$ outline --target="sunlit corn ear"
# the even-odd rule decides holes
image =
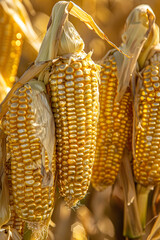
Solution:
[[[44,70],[39,76],[39,80],[46,83],[51,102],[56,125],[57,160],[59,192],[64,198],[68,206],[74,206],[86,195],[90,182],[95,151],[97,125],[99,109],[98,100],[98,87],[100,67],[93,62],[91,58],[91,53],[87,54],[83,51],[84,43],[74,27],[68,20],[68,15],[69,7],[68,2],[59,2],[54,7],[52,11],[52,18],[49,23],[47,32],[43,42],[38,56],[36,62],[47,60],[57,57],[57,60],[54,60],[48,70]]]
[[[151,8],[147,5],[139,5],[131,11],[126,21],[126,25],[122,37],[122,43],[120,48],[124,51],[129,55],[133,57],[132,58],[128,58],[125,56],[121,55],[117,52],[115,53],[115,57],[117,64],[118,86],[116,100],[117,102],[121,100],[126,90],[129,85],[133,75],[136,69],[137,60],[145,43],[148,38],[150,33],[155,25],[155,16]]]
[[[89,55],[86,56],[82,54],[76,58],[61,58],[52,66],[51,70],[52,74],[50,76],[48,86],[52,104],[52,108],[55,120],[56,126],[57,157],[58,180],[59,190],[61,194],[64,198],[68,206],[73,206],[86,195],[89,186],[95,154],[96,135],[97,131],[98,112],[98,68],[91,59]]]
[[[132,116],[132,105],[130,89],[127,88],[126,92],[120,102],[115,101],[116,96],[118,87],[117,68],[117,63],[113,55],[112,51],[104,60],[102,64],[101,63],[102,69],[100,75],[101,83],[99,87],[99,92],[100,112],[97,131],[97,139],[95,157],[91,182],[94,188],[99,191],[103,190],[108,186],[114,183],[120,168],[121,161],[124,149],[126,146],[129,135],[131,138],[132,124],[131,120]]]
[[[15,92],[8,104],[8,111],[3,120],[2,123],[3,128],[7,136],[8,145],[8,149],[11,159],[11,169],[10,173],[11,177],[11,185],[13,196],[14,207],[17,215],[24,220],[32,222],[39,222],[41,223],[46,220],[50,219],[54,206],[55,176],[55,143],[54,122],[51,110],[45,94],[45,87],[42,82],[32,81],[30,83],[25,85]]]
[[[13,0],[10,0],[6,1],[1,1],[0,4],[0,40],[1,44],[0,49],[0,71],[3,76],[6,83],[8,87],[11,87],[15,81],[16,76],[19,63],[22,49],[22,45],[25,37],[26,38],[27,38],[30,43],[36,51],[38,51],[40,44],[38,37],[34,31],[31,25],[29,17],[26,10],[22,3],[18,0],[12,1]]]
[[[115,49],[108,52],[101,62],[102,69],[100,75],[101,83],[99,89],[100,113],[98,125],[96,151],[92,177],[92,185],[98,190],[104,190],[108,185],[112,185],[114,183],[120,168],[121,161],[124,149],[127,147],[132,150],[131,144],[132,140],[132,101],[130,85],[131,75],[135,74],[137,59],[143,46],[154,23],[155,16],[149,6],[145,5],[140,5],[131,12],[126,21],[125,31],[122,36],[122,42],[121,47],[128,55],[132,55],[134,57],[130,59],[120,54]]]
[[[134,136],[133,140],[134,146],[134,157],[133,166],[135,177],[137,182],[145,186],[154,186],[160,183],[160,154],[159,150],[160,138],[160,54],[157,46],[154,52],[153,50],[154,55],[152,56],[146,61],[145,66],[139,74],[137,89],[135,99],[136,106],[134,117]]]

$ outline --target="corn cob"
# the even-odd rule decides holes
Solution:
[[[10,15],[7,14],[4,10],[0,4],[0,39],[1,43],[0,52],[0,71],[4,78],[9,88],[10,87],[11,87],[13,83],[14,82],[18,67],[22,48],[23,36],[22,30],[20,28]]]
[[[131,94],[128,88],[126,92],[120,102],[115,102],[115,98],[117,93],[118,80],[116,76],[117,72],[116,62],[113,56],[109,56],[109,58],[105,60],[104,64],[102,66],[101,75],[101,84],[99,89],[100,97],[100,113],[97,134],[97,143],[95,157],[95,161],[93,169],[92,180],[92,185],[98,190],[103,190],[108,185],[113,184],[118,173],[123,152],[124,147],[125,147],[131,126],[129,123],[129,115],[131,107]]]
[[[36,120],[37,116],[35,114],[34,109],[35,111],[33,100],[33,90],[29,84],[27,84],[17,90],[11,99],[8,103],[8,111],[3,122],[3,127],[8,137],[8,141],[11,158],[11,184],[13,196],[14,207],[17,215],[24,220],[34,222],[38,222],[42,220],[48,219],[51,215],[53,209],[54,201],[54,188],[55,190],[54,182],[55,176],[53,175],[53,186],[45,185],[41,182],[44,180],[43,172],[44,168],[47,173],[48,173],[50,169],[50,163],[48,157],[48,152],[43,153],[42,143],[39,136],[37,136],[36,124],[37,124]],[[55,172],[55,156],[53,156],[51,173]],[[43,168],[41,166],[41,160],[42,162],[45,157],[45,162]],[[39,106],[43,103],[39,103]],[[45,110],[43,107],[41,110]]]
[[[138,79],[139,85],[137,95],[138,99],[138,103],[137,116],[135,130],[135,155],[133,163],[134,172],[137,182],[145,186],[151,185],[155,185],[160,183],[160,163],[159,165],[160,157],[160,153],[159,149],[160,139],[159,135],[160,127],[159,123],[160,115],[159,116],[160,108],[160,79],[159,75],[160,67],[160,53],[156,52],[147,62],[147,65],[141,72]]]
[[[124,149],[126,146],[131,150],[131,140],[129,142],[129,137],[131,138],[132,126],[132,101],[129,83],[131,74],[135,71],[136,65],[136,60],[138,59],[139,51],[143,46],[144,42],[143,38],[147,35],[147,31],[150,32],[149,26],[152,26],[153,18],[153,14],[149,7],[143,5],[134,9],[130,14],[126,22],[126,28],[122,38],[123,41],[121,47],[129,53],[133,55],[133,59],[126,59],[125,56],[119,56],[119,52],[112,51],[107,54],[102,61],[102,69],[100,74],[101,80],[101,84],[99,89],[100,97],[100,113],[97,134],[97,143],[92,176],[92,185],[96,190],[101,191],[105,189],[108,185],[112,185],[114,183],[119,171]],[[143,21],[145,17],[146,22]],[[127,146],[128,141],[130,145]]]
[[[88,56],[81,60],[80,59],[74,60],[75,59],[70,60],[61,58],[53,65],[51,71],[52,73],[49,79],[49,84],[52,107],[54,115],[56,127],[57,153],[58,179],[60,190],[60,192],[69,206],[75,205],[78,201],[84,197],[89,186],[94,158],[97,126],[98,110],[98,85],[97,70],[96,66],[89,56]]]

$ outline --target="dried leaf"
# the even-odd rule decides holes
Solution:
[[[116,97],[116,101],[119,102],[123,96],[131,80],[132,75],[134,74],[137,62],[137,60],[146,41],[155,23],[155,16],[151,8],[147,5],[141,5],[137,7],[133,9],[133,10],[128,17],[126,21],[126,25],[124,34],[122,36],[122,44],[120,48],[124,51],[130,56],[132,56],[132,58],[128,58],[125,56],[119,56],[119,54],[117,51],[114,55],[117,62],[118,72],[117,70],[119,83],[118,86],[118,92]]]
[[[150,234],[149,235],[147,239],[148,240],[155,240],[158,239],[156,240],[160,239],[158,238],[155,239],[154,237],[158,230],[160,230],[160,214],[159,214],[157,219],[153,226],[153,227]]]
[[[35,115],[35,121],[34,125],[36,130],[36,134],[38,138],[39,138],[41,142],[43,147],[41,167],[41,171],[43,176],[43,183],[42,181],[43,186],[52,186],[54,181],[53,176],[56,174],[52,172],[52,164],[53,156],[55,145],[55,125],[53,115],[45,93],[45,86],[43,82],[40,82],[36,80],[34,82],[33,80],[28,83],[31,85],[32,91],[32,104]],[[49,172],[46,172],[45,167],[45,152],[46,150],[48,156],[49,162]]]
[[[124,236],[129,236],[127,237],[135,238],[140,236],[144,233],[143,232],[140,220],[136,195],[135,186],[130,162],[132,157],[131,153],[128,152],[127,149],[125,149],[122,160],[120,175],[122,183],[124,194],[124,227],[123,232]]]

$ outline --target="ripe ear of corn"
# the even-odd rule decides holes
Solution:
[[[73,206],[81,199],[85,196],[89,186],[92,170],[92,166],[94,161],[98,113],[98,86],[97,67],[91,59],[89,55],[82,59],[70,59],[61,58],[52,66],[51,71],[52,73],[49,79],[49,95],[51,96],[52,108],[54,115],[56,127],[57,155],[58,181],[60,192],[69,206]]]
[[[159,75],[160,60],[159,47],[159,27],[155,24],[154,24],[150,33],[149,37],[144,46],[142,52],[139,57],[138,62],[141,70],[138,76],[136,92],[134,98],[134,105],[133,138],[133,158],[134,156],[133,164],[134,174],[137,182],[145,186],[153,185],[157,185],[160,181],[159,176],[159,154],[158,156],[159,140],[158,134],[159,128],[159,91],[159,86],[160,82]],[[142,186],[140,188],[144,189]]]
[[[93,168],[92,179],[92,183],[93,187],[100,191],[105,189],[108,185],[112,185],[117,177],[124,148],[127,142],[127,141],[131,127],[131,122],[129,121],[130,115],[130,110],[132,107],[131,96],[129,87],[120,102],[115,102],[115,99],[117,92],[118,81],[117,76],[117,68],[115,59],[113,54],[106,59],[102,65],[101,75],[101,83],[99,88],[100,98],[99,97],[100,105],[100,113],[98,125],[97,136],[97,143],[96,147],[95,160]]]
[[[3,127],[8,139],[8,143],[11,160],[11,187],[13,194],[14,207],[17,215],[24,220],[32,222],[41,222],[50,218],[54,205],[55,177],[54,133],[54,124],[52,114],[43,90],[42,82],[41,84],[36,81],[25,85],[15,92],[15,93],[8,103],[8,111],[3,122]],[[47,147],[48,143],[49,141],[51,145]]]
[[[128,59],[124,56],[120,55],[118,51],[111,51],[106,55],[102,61],[102,69],[100,74],[101,82],[99,89],[100,113],[97,134],[97,143],[95,157],[91,182],[94,188],[99,191],[104,190],[108,185],[112,185],[114,183],[119,171],[124,149],[127,146],[131,152],[132,113],[132,101],[131,92],[129,84],[131,77],[130,75],[135,73],[136,63],[139,55],[139,51],[143,46],[146,38],[151,30],[154,15],[147,5],[143,6],[140,5],[131,12],[126,22],[126,28],[122,38],[123,41],[121,46],[123,50],[129,54],[133,55],[133,59]],[[146,23],[144,20],[145,17]]]
[[[134,157],[133,165],[135,177],[137,182],[145,186],[156,185],[160,183],[160,163],[159,165],[160,157],[159,145],[160,143],[160,123],[159,125],[160,117],[160,79],[159,75],[160,69],[160,53],[157,51],[146,63],[146,65],[140,73],[139,75],[137,91],[137,96],[136,94],[138,104],[137,109],[135,113],[135,128]]]
[[[73,7],[73,12],[79,11],[74,7],[76,6],[64,1],[56,4],[52,11],[52,14],[48,30],[43,42],[38,56],[36,62],[52,59],[57,57],[53,62],[49,69],[40,74],[39,79],[43,81],[47,84],[48,92],[50,96],[56,127],[56,135],[58,180],[58,184],[60,193],[64,198],[69,207],[75,206],[86,194],[90,183],[92,168],[94,160],[96,139],[98,113],[99,115],[98,96],[99,66],[94,63],[91,58],[91,54],[87,54],[83,51],[84,43],[72,24],[64,17],[66,12]],[[58,32],[62,32],[60,36],[56,36]],[[57,44],[56,39],[60,39]],[[86,17],[85,13],[81,10],[84,15]],[[89,19],[87,24],[90,24]]]

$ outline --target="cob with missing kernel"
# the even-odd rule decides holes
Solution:
[[[159,75],[160,60],[159,49],[159,29],[155,23],[147,41],[144,46],[143,50],[139,57],[138,62],[140,67],[140,71],[138,75],[137,86],[134,98],[134,119],[133,123],[134,127],[133,132],[133,165],[134,175],[137,183],[137,194],[140,216],[143,227],[145,229],[148,200],[149,193],[152,188],[160,183],[159,172],[160,167],[159,162],[159,137],[158,133],[159,129],[159,86],[160,82]]]
[[[16,77],[22,49],[23,42],[25,37],[26,37],[36,51],[38,51],[40,44],[38,38],[33,30],[30,22],[29,17],[21,1],[17,0],[13,1],[12,0],[9,0],[5,1],[0,1],[0,39],[1,43],[0,50],[0,72],[5,80],[6,84],[8,88],[12,88],[11,87],[15,81]]]
[[[7,136],[8,146],[8,151],[10,155],[10,170],[6,169],[10,172],[10,177],[11,179],[9,187],[13,194],[13,202],[14,208],[18,217],[27,222],[27,229],[32,231],[31,237],[38,237],[35,239],[46,239],[47,237],[48,226],[54,206],[55,176],[55,143],[54,122],[51,110],[45,95],[45,85],[42,83],[33,80],[16,91],[8,103],[8,111],[2,121],[2,126],[4,131]],[[23,239],[27,239],[25,230]],[[6,168],[9,166],[6,163]]]
[[[54,115],[56,127],[57,157],[58,183],[60,193],[64,198],[68,206],[73,207],[86,195],[90,182],[95,152],[96,141],[97,123],[99,110],[98,97],[98,89],[99,73],[100,67],[93,62],[91,58],[91,53],[87,54],[83,51],[84,45],[83,41],[72,24],[68,20],[68,12],[84,21],[99,34],[102,38],[107,39],[105,36],[89,16],[74,4],[63,1],[58,3],[54,6],[48,27],[48,30],[42,44],[36,63],[46,60],[54,59],[50,67],[39,75],[39,80],[44,81],[47,86],[52,105],[52,110]]]

